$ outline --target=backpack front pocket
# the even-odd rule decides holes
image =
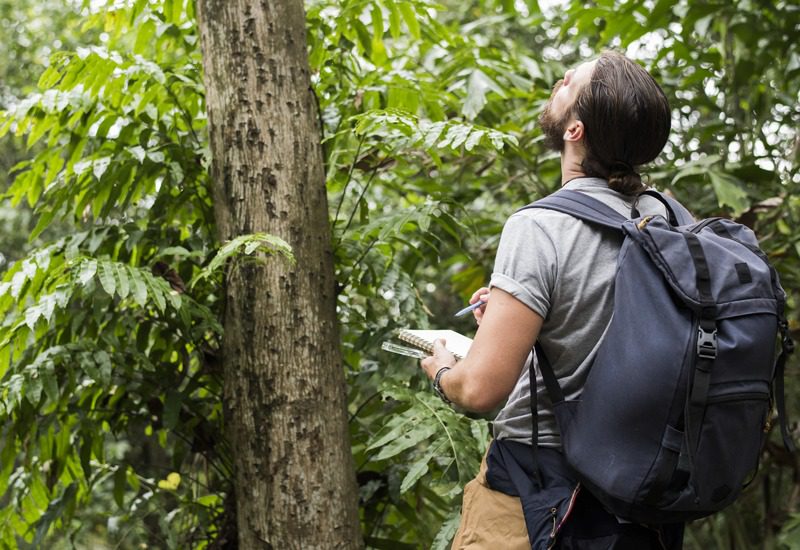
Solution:
[[[718,392],[711,388],[696,455],[694,462],[696,467],[695,475],[706,480],[701,486],[705,488],[697,496],[700,502],[715,505],[733,500],[743,488],[738,480],[748,480],[757,467],[760,453],[766,436],[765,427],[769,411],[769,393],[766,382],[754,382],[750,388],[739,388],[734,391]],[[737,434],[743,434],[737,439],[738,445],[734,452],[730,452],[724,461],[711,460],[707,457],[720,457],[719,449],[731,449],[730,438],[737,438]],[[750,435],[744,438],[744,434],[760,434],[761,437]]]

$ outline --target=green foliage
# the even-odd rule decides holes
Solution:
[[[459,510],[449,505],[477,470],[481,458],[485,452],[489,437],[486,421],[479,420],[468,421],[429,392],[427,388],[416,385],[412,388],[384,379],[379,388],[380,394],[391,402],[378,408],[391,414],[363,425],[362,429],[372,432],[367,441],[354,440],[355,458],[362,467],[359,472],[367,544],[376,547],[393,547],[398,543],[417,543],[421,534],[429,540],[440,534],[439,541],[432,548],[445,548],[453,533],[446,533]],[[417,523],[416,532],[410,532],[406,523]],[[362,410],[357,422],[370,417]],[[434,483],[420,483],[433,475]],[[439,528],[444,519],[444,528]]]
[[[798,332],[797,290],[800,286],[798,168],[799,11],[790,2],[601,1],[541,9],[536,1],[489,0],[435,3],[425,0],[313,0],[307,3],[309,56],[321,114],[351,420],[365,538],[373,548],[446,548],[456,526],[462,485],[474,475],[489,438],[487,420],[452,411],[431,394],[428,381],[412,361],[380,352],[380,342],[398,326],[452,326],[451,314],[488,279],[501,226],[510,212],[560,185],[559,158],[545,149],[535,123],[553,84],[567,68],[608,46],[627,50],[649,68],[664,87],[674,108],[673,135],[663,157],[648,170],[653,184],[676,195],[701,215],[731,215],[756,228],[789,293],[791,328]],[[4,219],[14,241],[2,251],[13,260],[0,280],[0,469],[0,547],[39,547],[60,544],[177,548],[221,546],[232,539],[231,451],[224,439],[220,361],[221,278],[225,268],[238,261],[293,261],[287,244],[271,235],[255,234],[219,244],[215,237],[209,177],[205,109],[192,1],[138,0],[131,2],[88,3],[63,13],[61,47],[16,49],[48,62],[37,73],[8,71],[16,85],[0,114],[4,168],[14,166]],[[797,536],[796,462],[770,440],[758,477],[735,508],[692,526],[686,540],[694,548],[792,545]],[[0,11],[26,21],[42,21],[43,12],[0,0]],[[11,45],[31,32],[4,26]],[[797,412],[796,381],[789,380],[790,409]],[[452,328],[473,330],[467,319]]]
[[[0,0],[0,111],[34,90],[42,67],[52,52],[61,48],[72,49],[83,40],[91,40],[98,34],[91,29],[81,33],[82,19],[76,7],[61,0],[44,0],[33,2],[14,0]],[[44,238],[28,242],[27,237],[34,225],[34,218],[29,208],[22,206],[12,207],[8,200],[0,201],[0,266],[24,256],[29,249],[42,244],[50,235],[58,235],[62,228],[54,226],[51,233]],[[22,138],[0,140],[0,194],[6,190],[10,181],[8,174],[10,168],[22,160],[30,158]]]
[[[341,290],[339,308],[344,330],[344,351],[350,377],[351,433],[362,493],[362,518],[368,545],[378,548],[447,547],[457,522],[462,487],[475,473],[489,439],[486,421],[453,413],[431,396],[428,380],[411,362],[380,352],[380,342],[398,326],[444,324],[467,294],[486,281],[494,240],[511,205],[507,196],[501,199],[497,181],[509,181],[509,167],[532,163],[523,129],[537,117],[532,107],[546,99],[554,70],[513,48],[500,34],[515,23],[508,17],[486,19],[491,32],[471,34],[462,21],[450,22],[448,12],[428,2],[314,3],[308,7],[310,57],[322,113],[338,278]],[[550,156],[551,174],[558,164]]]
[[[230,260],[252,255],[255,251],[259,251],[265,254],[279,253],[290,262],[294,263],[295,259],[292,253],[290,245],[278,237],[264,233],[241,235],[222,245],[219,250],[207,266],[195,274],[189,285],[191,289],[199,282],[220,272],[222,267]],[[181,247],[176,247],[162,252],[162,254],[171,254],[192,255],[189,251]]]
[[[38,220],[30,235],[32,240],[56,224],[70,224],[69,234],[35,249],[7,269],[0,284],[0,356],[4,476],[0,491],[6,504],[0,512],[0,540],[4,547],[39,547],[62,537],[87,545],[98,534],[116,546],[201,547],[227,538],[232,510],[229,500],[230,452],[223,436],[219,348],[221,335],[219,269],[236,255],[275,250],[289,255],[286,244],[265,234],[242,237],[216,252],[207,170],[204,103],[191,2],[137,2],[130,7],[84,8],[84,28],[102,31],[102,43],[54,53],[38,81],[39,89],[0,114],[0,133],[24,137],[33,157],[14,166],[14,180],[6,195],[14,207],[27,203]]]

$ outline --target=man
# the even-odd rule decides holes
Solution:
[[[543,548],[558,545],[571,548],[681,548],[682,525],[653,529],[627,523],[607,513],[587,491],[576,489],[577,484],[558,451],[560,444],[558,429],[540,376],[537,384],[538,468],[544,485],[533,485],[530,455],[532,425],[528,369],[523,368],[535,342],[540,343],[568,400],[579,396],[598,345],[611,318],[614,293],[614,277],[621,237],[613,232],[602,231],[568,215],[549,210],[525,209],[511,216],[504,227],[489,288],[475,292],[470,302],[487,301],[475,314],[480,326],[468,356],[459,362],[438,342],[433,356],[422,360],[421,366],[447,399],[468,410],[489,412],[507,400],[494,423],[494,439],[477,478],[465,487],[461,524],[453,548]],[[641,214],[665,214],[657,199],[636,196],[645,189],[636,168],[655,159],[667,142],[671,116],[668,102],[661,88],[643,68],[618,53],[608,52],[569,71],[556,85],[539,121],[549,146],[561,153],[562,187],[587,193],[629,218],[634,205]]]

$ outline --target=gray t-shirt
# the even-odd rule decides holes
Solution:
[[[575,399],[579,396],[600,341],[611,319],[617,258],[623,237],[610,230],[599,229],[563,213],[541,209],[526,209],[512,215],[505,224],[500,241],[490,285],[508,292],[545,319],[538,338],[552,366],[567,399]],[[531,443],[530,385],[527,364],[506,403],[496,418],[493,427],[495,438]],[[577,178],[567,183],[564,188],[584,192],[606,204],[626,217],[630,215],[635,198],[623,195],[609,189],[605,180],[594,178]],[[560,438],[550,402],[537,367],[537,390],[539,441],[541,446],[560,447]],[[666,214],[663,205],[654,197],[642,196],[636,206],[640,214]]]

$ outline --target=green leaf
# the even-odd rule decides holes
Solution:
[[[33,547],[40,548],[44,546],[44,541],[52,525],[63,520],[67,509],[73,506],[78,492],[78,482],[71,482],[64,490],[60,496],[50,501],[45,511],[33,525],[35,526],[35,535],[33,539]]]
[[[438,122],[430,125],[424,131],[424,137],[423,146],[426,150],[434,147],[439,138],[446,127],[446,123],[442,122]]]
[[[373,40],[382,41],[384,32],[384,22],[382,12],[377,2],[373,7],[371,11],[371,19],[373,30]]]
[[[97,271],[98,265],[96,260],[92,259],[88,259],[83,261],[80,265],[80,269],[77,280],[82,286],[86,286],[94,277]]]
[[[367,56],[371,58],[372,56],[372,38],[366,26],[358,19],[354,19],[351,24],[356,33],[358,40]]]
[[[43,384],[40,376],[38,370],[31,370],[27,379],[25,395],[28,401],[35,406],[37,405],[41,397],[43,389]]]
[[[177,23],[180,13],[180,5],[176,8],[174,0],[164,0],[163,9],[163,13],[166,21],[172,23]]]
[[[148,19],[139,25],[136,35],[136,40],[134,46],[134,53],[141,55],[145,54],[146,50],[152,46],[152,39],[156,31],[156,25],[154,21],[150,19]]]
[[[471,131],[471,127],[467,125],[452,125],[449,129],[445,139],[440,143],[440,147],[447,145],[454,150],[459,148],[467,139]]]
[[[405,493],[417,483],[429,470],[429,464],[440,451],[441,445],[432,445],[430,450],[419,459],[412,464],[402,482],[399,490],[401,494]]]
[[[106,386],[110,384],[113,367],[110,355],[104,350],[96,350],[92,356],[97,367],[97,380],[101,385]]]
[[[115,502],[120,509],[124,509],[124,497],[127,486],[127,467],[121,465],[117,467],[114,473],[113,480],[113,497]]]
[[[371,11],[371,18],[373,30],[371,41],[371,50],[370,57],[373,62],[379,65],[381,65],[387,61],[387,54],[383,39],[384,30],[383,21],[383,16],[379,6],[375,5]]]
[[[127,480],[134,493],[138,493],[140,486],[140,482],[138,477],[132,469],[128,468],[126,474]]]
[[[421,38],[420,26],[415,12],[411,3],[409,2],[399,2],[398,8],[405,22],[412,37],[418,40]]]
[[[4,385],[4,388],[7,392],[5,396],[6,405],[12,407],[15,405],[20,403],[22,396],[22,390],[25,381],[23,376],[19,374],[13,374]]]
[[[79,450],[79,454],[80,464],[85,478],[90,480],[92,471],[91,462],[91,455],[93,439],[90,433],[84,431],[81,433],[82,439]]]
[[[487,102],[486,95],[491,85],[489,78],[480,69],[474,69],[471,74],[468,81],[467,92],[467,96],[462,109],[463,115],[469,120],[473,120],[481,111]]]
[[[202,253],[195,252],[191,252],[184,247],[180,246],[171,246],[163,249],[158,253],[159,257],[169,256],[184,257],[200,256]]]
[[[50,117],[45,117],[33,124],[28,135],[26,146],[30,149],[45,133],[52,129],[57,122],[56,118]]]
[[[163,313],[166,308],[166,300],[161,288],[158,285],[156,280],[150,277],[145,277],[144,281],[147,287],[149,296],[154,302],[159,312]]]
[[[24,316],[25,324],[33,331],[38,320],[42,315],[42,307],[38,304],[30,306],[25,310]]]
[[[419,108],[420,100],[419,93],[417,90],[406,87],[389,87],[388,94],[387,105],[389,109],[397,109],[409,112],[410,113],[415,113]]]
[[[222,500],[221,496],[214,494],[209,495],[205,495],[196,499],[196,503],[204,507],[213,508],[221,504]]]
[[[750,208],[750,201],[746,191],[742,188],[738,179],[729,174],[714,170],[710,170],[708,174],[711,180],[714,191],[717,197],[718,203],[721,207],[728,206],[732,209],[733,215],[738,216]]]
[[[45,394],[52,404],[58,402],[60,395],[58,383],[55,372],[55,367],[52,361],[48,359],[43,366],[39,368],[39,373],[42,380],[43,387]]]
[[[142,307],[146,306],[148,298],[147,286],[140,273],[128,267],[127,268],[132,289],[132,294],[135,302]]]
[[[36,225],[29,235],[29,242],[34,242],[37,237],[46,229],[49,227],[56,215],[64,213],[58,211],[54,208],[48,208],[40,214]]]
[[[116,289],[116,281],[114,276],[113,269],[110,263],[102,262],[98,266],[99,279],[102,287],[108,295],[113,297]]]
[[[257,250],[263,253],[269,254],[278,253],[290,262],[295,262],[290,245],[278,237],[264,233],[256,233],[248,235],[242,235],[224,244],[219,250],[208,266],[195,275],[189,285],[190,289],[198,282],[218,272],[227,260],[242,254],[251,254]]]
[[[111,163],[112,158],[108,157],[98,158],[92,162],[92,172],[95,177],[99,180],[101,179],[107,170]]]
[[[431,550],[446,550],[449,546],[457,531],[460,520],[460,513],[456,509],[442,525],[431,546]]]
[[[482,138],[486,135],[485,132],[486,131],[474,129],[469,135],[469,136],[465,142],[464,147],[466,151],[470,151],[477,145],[481,142]]]
[[[181,476],[176,472],[170,472],[166,478],[158,482],[158,487],[163,490],[171,491],[175,491],[179,487],[181,480]]]
[[[394,0],[386,0],[385,3],[389,10],[390,33],[393,39],[397,40],[401,37],[402,31],[400,27],[401,15],[399,10]]]
[[[46,90],[52,88],[61,78],[61,73],[58,66],[51,61],[51,65],[43,72],[38,81],[37,85],[39,89]]]
[[[375,458],[375,460],[385,460],[415,446],[438,432],[439,427],[436,423],[409,424],[405,428],[404,432],[399,434],[396,438],[384,445],[381,450]]]
[[[0,138],[4,137],[8,132],[11,128],[14,121],[14,119],[8,116],[4,111],[0,111]]]
[[[130,289],[129,280],[127,276],[125,266],[117,263],[113,263],[112,266],[116,283],[117,283],[116,290],[120,298],[124,299],[128,296]]]

